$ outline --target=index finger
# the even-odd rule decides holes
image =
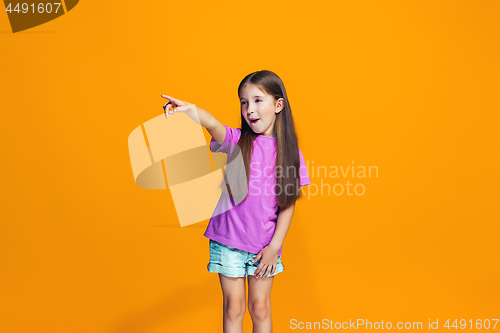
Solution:
[[[166,95],[161,95],[161,97],[167,99],[171,101],[178,102],[179,102],[178,100],[170,96]]]

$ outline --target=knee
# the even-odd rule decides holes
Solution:
[[[265,299],[256,299],[250,302],[249,303],[249,311],[253,319],[262,320],[264,320],[271,316],[271,312],[270,301]]]
[[[241,299],[237,297],[229,297],[224,299],[224,310],[226,315],[229,320],[237,320],[241,319],[244,315],[246,308],[245,299]]]

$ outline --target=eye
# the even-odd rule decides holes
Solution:
[[[241,101],[242,106],[245,102],[246,101]]]
[[[256,103],[257,101],[261,101],[263,100],[257,99],[256,98]]]

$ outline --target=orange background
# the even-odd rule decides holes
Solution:
[[[2,75],[0,94],[2,117],[2,231],[0,235],[0,332],[222,332],[222,295],[217,275],[208,272],[208,239],[202,235],[209,220],[181,229],[169,191],[141,189],[134,183],[127,146],[128,134],[140,124],[162,113],[163,93],[185,100],[208,110],[225,125],[239,127],[238,83],[249,73],[261,69],[274,70],[284,81],[293,111],[300,146],[312,177],[312,166],[378,166],[378,179],[311,177],[313,184],[305,188],[306,197],[299,201],[283,247],[284,272],[276,276],[272,293],[274,332],[290,331],[290,320],[306,321],[364,319],[376,322],[421,321],[426,330],[429,318],[442,326],[447,319],[491,319],[500,317],[499,220],[499,106],[500,4],[496,1],[356,1],[149,2],[83,1],[63,17],[23,32],[12,34],[5,11],[0,14]],[[364,183],[365,195],[310,194],[322,181],[329,184]],[[245,331],[252,331],[248,311],[244,320]]]

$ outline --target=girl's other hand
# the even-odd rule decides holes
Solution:
[[[166,119],[168,119],[168,114],[174,115],[176,111],[177,112],[185,112],[189,110],[191,103],[179,100],[167,95],[162,95],[160,96],[168,100],[169,101],[163,105],[165,106],[163,106]],[[168,112],[167,114],[167,107],[169,111]]]
[[[254,274],[258,278],[262,275],[263,279],[271,274],[274,274],[275,270],[276,270],[278,257],[279,248],[277,249],[272,246],[272,243],[263,248],[251,262],[256,262],[261,259],[260,263]]]

